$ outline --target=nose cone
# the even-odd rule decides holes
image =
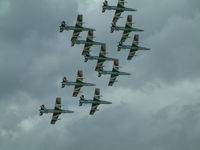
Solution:
[[[104,101],[104,104],[112,104],[112,102],[106,101]]]

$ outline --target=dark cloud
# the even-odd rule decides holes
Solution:
[[[140,150],[149,149],[173,150],[182,149],[190,149],[197,150],[199,146],[199,102],[199,63],[199,38],[199,21],[200,15],[197,1],[170,1],[156,3],[152,0],[129,1],[127,6],[138,9],[133,15],[135,26],[144,29],[145,33],[140,33],[141,46],[150,47],[151,51],[138,52],[139,56],[130,61],[125,61],[129,51],[116,52],[116,47],[122,33],[117,31],[110,35],[110,25],[114,12],[109,10],[105,14],[101,14],[102,1],[63,1],[38,1],[9,1],[1,0],[0,5],[0,47],[1,51],[0,60],[1,80],[0,91],[0,148],[5,150],[14,149],[28,149],[32,150],[39,149],[102,149],[136,149]],[[85,26],[97,28],[95,35],[97,41],[106,42],[108,55],[120,59],[121,70],[132,73],[132,77],[118,77],[119,82],[112,87],[107,87],[109,76],[98,77],[94,69],[96,61],[84,63],[81,54],[83,46],[70,46],[71,31],[59,34],[58,27],[61,20],[66,20],[69,25],[75,24],[77,13],[83,13]],[[76,79],[77,69],[83,69],[85,81],[96,83],[105,99],[114,102],[108,106],[100,106],[100,111],[94,116],[88,116],[90,105],[79,108],[77,98],[71,98],[73,87],[60,88],[61,79],[65,75],[72,81]],[[39,105],[44,104],[48,107],[54,107],[56,96],[61,96],[66,109],[76,110],[74,114],[64,114],[60,117],[63,119],[54,126],[49,124],[52,115],[38,116]],[[94,88],[85,87],[81,89],[87,98],[93,98]],[[128,13],[124,13],[118,23],[123,26]],[[93,47],[92,54],[98,54],[99,46]],[[112,69],[112,63],[106,62],[106,69]],[[126,44],[130,44],[133,38],[129,38]],[[87,34],[81,33],[83,40]],[[117,1],[108,1],[113,5]],[[132,32],[129,37],[134,37]]]

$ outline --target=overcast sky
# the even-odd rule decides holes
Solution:
[[[141,46],[148,47],[152,50],[137,52],[138,57],[134,57],[131,61],[127,61],[128,51],[124,50],[117,52],[117,42],[121,39],[122,32],[109,33],[114,10],[102,13],[102,0],[0,0],[0,120],[0,149],[5,150],[52,150],[56,149],[87,150],[161,150],[200,150],[200,48],[200,32],[199,28],[200,22],[200,0],[127,0],[126,6],[137,9],[137,12],[127,12],[123,13],[117,24],[121,26],[125,24],[127,15],[132,14],[134,26],[145,30],[140,35]],[[97,61],[88,61],[86,64],[81,56],[83,45],[76,45],[72,48],[70,41],[72,31],[59,33],[60,21],[65,20],[68,25],[75,25],[77,14],[83,14],[84,26],[95,28],[94,34],[97,41],[106,42],[108,55],[119,59],[121,70],[133,74],[129,76],[120,76],[112,87],[108,87],[109,76],[103,76],[99,79],[94,69]],[[100,111],[93,116],[89,115],[91,105],[84,105],[80,109],[78,103],[79,97],[72,98],[73,87],[59,88],[63,75],[72,81],[76,79],[76,74],[78,69],[83,70],[84,80],[96,84],[101,90],[102,100],[112,101],[113,105],[99,105]],[[52,114],[45,114],[40,118],[39,113],[39,105],[44,104],[49,108],[54,108],[55,99],[60,96],[65,109],[75,110],[74,114],[61,114],[61,121],[57,121],[55,125],[50,125]],[[94,87],[83,87],[82,91],[86,98],[92,98],[94,93]],[[92,54],[97,55],[100,47],[95,45],[92,49]],[[131,33],[125,44],[131,44],[134,33]],[[106,69],[112,69],[112,63],[106,61],[105,65]],[[109,4],[116,5],[118,0],[109,0]],[[81,33],[82,39],[86,37],[87,33]]]

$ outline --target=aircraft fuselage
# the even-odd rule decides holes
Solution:
[[[136,11],[136,9],[124,7],[110,6],[103,6],[102,8],[106,10],[113,10],[126,11]]]
[[[76,44],[82,44],[95,45],[102,45],[106,43],[104,43],[92,41],[80,40],[74,40],[73,43]]]
[[[73,113],[75,111],[67,110],[62,110],[48,109],[44,109],[39,111],[41,112],[39,113],[61,113],[59,114],[64,113]]]
[[[112,30],[120,31],[118,30],[125,31],[132,31],[139,32],[143,32],[144,30],[136,28],[129,28],[116,26],[115,27],[111,27]]]
[[[117,60],[114,58],[106,57],[92,56],[85,56],[85,59],[92,60],[99,60],[112,61]]]
[[[64,27],[60,26],[60,30],[63,30],[61,31],[66,30],[70,30],[83,31],[88,31],[92,30],[93,31],[97,31],[95,29],[83,27],[77,28],[79,27],[73,26],[66,26]]]
[[[121,49],[129,49],[137,51],[140,50],[151,50],[148,48],[138,46],[124,45],[118,45],[118,48]]]
[[[112,102],[105,101],[101,100],[97,101],[91,100],[79,100],[80,103],[85,103],[98,104],[112,104]]]
[[[104,71],[99,71],[98,70],[99,74],[103,74],[116,75],[132,75],[130,73],[122,72],[118,72],[108,71],[102,70]]]
[[[72,85],[85,86],[95,86],[95,84],[83,82],[71,82],[67,81],[65,82],[61,82],[63,86],[64,85],[71,86]]]

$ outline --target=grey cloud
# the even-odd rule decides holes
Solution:
[[[128,56],[128,51],[116,52],[116,46],[122,32],[110,34],[110,25],[114,12],[101,13],[101,1],[58,1],[45,1],[10,1],[10,11],[0,10],[0,18],[2,22],[0,26],[0,47],[1,51],[0,60],[1,80],[0,91],[0,148],[5,150],[14,149],[78,149],[136,149],[140,150],[149,149],[171,150],[176,149],[199,149],[199,127],[199,105],[198,101],[199,97],[199,50],[199,13],[196,1],[168,1],[164,2],[140,1],[128,2],[129,6],[137,8],[138,12],[133,13],[135,26],[143,28],[145,32],[141,34],[141,45],[152,48],[150,52],[138,52],[139,56],[129,62],[124,59]],[[72,32],[58,33],[59,22],[64,19],[69,25],[74,25],[77,13],[83,13],[85,26],[96,27],[95,37],[97,41],[106,42],[109,56],[120,58],[121,70],[133,73],[131,77],[119,77],[119,82],[112,87],[106,87],[109,76],[97,78],[97,74],[94,70],[95,62],[84,63],[81,54],[83,46],[70,47],[70,37]],[[105,99],[112,101],[114,105],[106,106],[100,106],[100,111],[94,116],[87,115],[91,106],[85,106],[81,109],[76,107],[78,98],[71,98],[73,87],[60,88],[60,81],[64,74],[71,80],[75,80],[77,69],[83,69],[85,81],[96,83]],[[50,108],[54,106],[56,96],[62,96],[64,106],[77,112],[71,115],[62,115],[63,120],[54,126],[49,125],[51,115],[38,116],[38,106],[45,104]],[[86,97],[93,98],[94,88],[82,88]],[[119,25],[123,25],[128,12],[123,14],[124,18],[119,20]],[[98,54],[99,47],[94,47],[93,54]],[[112,63],[106,63],[106,68],[111,69]],[[127,44],[131,43],[132,39],[127,40]],[[84,39],[87,33],[82,33]],[[109,3],[116,4],[115,0]],[[133,33],[129,36],[133,37]],[[185,83],[184,87],[181,83]]]

